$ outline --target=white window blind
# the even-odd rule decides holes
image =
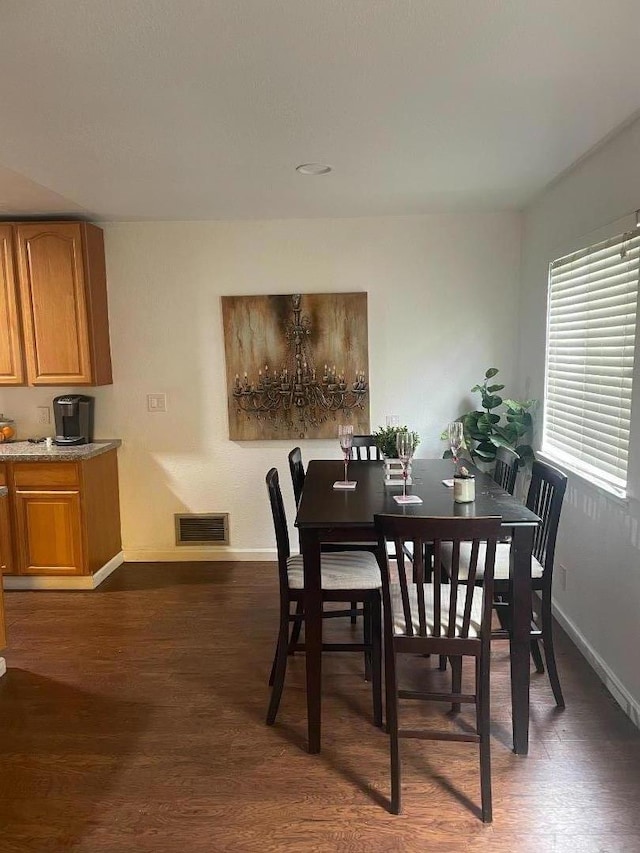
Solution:
[[[620,493],[626,494],[637,307],[640,246],[640,232],[632,231],[602,242],[557,260],[550,265],[548,308],[546,384],[542,451],[552,458]]]

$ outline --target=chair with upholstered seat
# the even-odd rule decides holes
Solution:
[[[493,480],[512,496],[513,494],[520,461],[518,454],[510,448],[504,447],[499,447],[496,452],[495,464],[493,474]]]
[[[542,519],[535,531],[531,567],[531,581],[534,594],[533,604],[538,605],[536,593],[540,593],[539,625],[532,618],[531,635],[531,651],[538,672],[543,673],[544,667],[538,643],[541,639],[549,678],[556,704],[560,707],[565,707],[556,664],[553,639],[553,625],[551,599],[555,549],[560,516],[567,483],[567,476],[550,465],[537,460],[532,465],[532,476],[525,505]],[[495,607],[499,615],[502,628],[493,632],[493,639],[509,639],[509,615],[511,600],[509,577],[510,543],[499,543],[496,554],[494,587]],[[442,558],[446,570],[453,548],[445,542],[442,551]],[[481,550],[476,582],[482,582],[482,569],[483,555]],[[463,547],[461,555],[461,564],[468,563],[469,553]]]
[[[382,726],[381,667],[381,588],[380,570],[375,555],[369,552],[354,550],[321,554],[321,585],[323,602],[362,602],[364,610],[364,638],[362,643],[323,643],[323,651],[363,651],[370,664],[373,699],[374,721],[377,726]],[[284,684],[288,654],[304,649],[304,645],[298,642],[300,628],[304,621],[303,603],[304,597],[304,576],[302,555],[291,556],[287,523],[277,469],[273,468],[265,475],[277,543],[280,600],[280,622],[275,655],[270,680],[272,690],[267,716],[267,724],[273,724],[277,714]],[[352,615],[351,609],[343,610],[328,610],[323,614],[326,619]],[[291,613],[291,604],[296,606],[295,613]],[[288,627],[292,624],[293,628],[290,636]]]
[[[288,459],[296,507],[298,506],[301,498],[305,480],[305,471],[300,447],[294,447],[288,455]],[[377,542],[372,541],[363,543],[322,543],[322,550],[328,553],[338,551],[365,550],[375,554],[377,547]],[[351,602],[351,623],[356,624],[358,612],[357,606],[357,602]]]
[[[387,728],[390,736],[391,770],[391,812],[398,814],[401,808],[401,777],[399,739],[404,737],[464,741],[479,744],[482,812],[482,820],[489,823],[492,818],[490,752],[490,647],[493,567],[497,540],[500,534],[500,518],[430,518],[384,514],[375,516],[375,521],[380,540],[379,553],[386,553],[387,543],[393,543],[397,554],[402,554],[402,543],[407,540],[415,541],[416,584],[408,581],[405,571],[399,571],[399,583],[392,583],[388,555],[384,562],[382,574]],[[397,681],[396,664],[399,655],[431,655],[445,655],[462,666],[463,656],[475,659],[475,678],[473,691],[464,694],[460,685],[447,692],[399,689]],[[398,700],[403,698],[450,702],[454,707],[462,703],[473,703],[476,708],[476,732],[399,729]],[[467,542],[472,557],[468,567],[469,584],[458,580],[460,547]],[[424,564],[422,558],[427,544],[431,545],[434,555],[431,583],[424,583]],[[448,578],[443,572],[440,549],[445,542],[454,543]],[[480,543],[484,544],[484,586],[476,586],[474,582]]]

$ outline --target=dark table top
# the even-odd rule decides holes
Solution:
[[[412,464],[413,485],[408,487],[408,493],[417,494],[423,499],[423,504],[399,505],[393,499],[393,495],[401,494],[402,486],[384,486],[384,463],[350,461],[348,471],[349,479],[358,482],[355,491],[333,490],[333,483],[344,478],[344,463],[339,460],[314,460],[309,463],[302,496],[295,525],[300,528],[339,527],[361,527],[372,526],[375,513],[392,513],[401,515],[446,517],[501,516],[504,524],[509,526],[538,524],[539,517],[502,489],[487,475],[467,464],[476,478],[476,501],[460,505],[453,501],[453,488],[445,486],[441,480],[453,477],[453,463],[449,460],[415,459]]]

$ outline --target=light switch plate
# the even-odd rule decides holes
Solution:
[[[160,412],[165,413],[167,410],[167,401],[165,393],[160,393],[156,394],[147,394],[147,408],[149,412]]]

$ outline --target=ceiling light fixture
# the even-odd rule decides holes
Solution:
[[[323,175],[330,173],[333,168],[329,165],[317,163],[308,163],[299,165],[296,167],[296,171],[301,174],[310,176]]]

